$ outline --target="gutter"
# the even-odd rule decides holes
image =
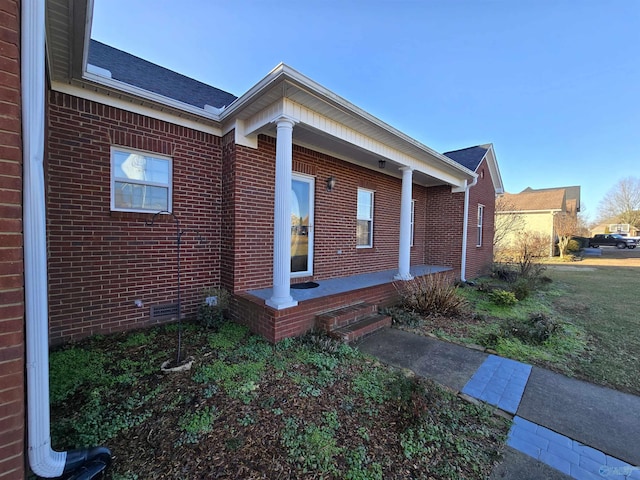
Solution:
[[[52,451],[50,433],[49,379],[49,361],[46,222],[44,173],[45,81],[45,0],[23,0],[21,4],[21,85],[23,156],[23,214],[26,352],[28,438],[28,451],[30,467],[37,476],[51,478],[71,474],[68,479],[90,479],[102,473],[110,463],[111,455],[107,448],[101,447],[64,452]]]

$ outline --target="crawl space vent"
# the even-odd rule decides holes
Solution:
[[[150,318],[153,320],[164,320],[173,318],[177,318],[178,314],[178,304],[176,303],[174,304],[167,304],[155,305],[150,307]]]

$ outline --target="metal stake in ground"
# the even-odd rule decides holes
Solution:
[[[182,235],[190,231],[181,229],[179,218],[173,213],[165,210],[161,210],[154,214],[151,220],[145,222],[145,226],[153,226],[158,215],[170,215],[174,220],[176,227],[176,250],[177,272],[177,299],[178,321],[178,344],[176,362],[176,366],[180,365],[182,359],[181,354],[182,328],[181,319],[182,321],[181,302],[181,274],[180,253],[181,241]],[[197,230],[193,230],[198,237],[200,243],[204,243],[204,240]]]

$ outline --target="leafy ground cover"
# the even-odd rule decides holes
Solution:
[[[613,267],[583,267],[564,264],[548,267],[544,273],[552,281],[530,288],[523,284],[508,284],[492,279],[485,279],[474,287],[459,288],[458,293],[469,303],[466,311],[456,315],[418,315],[399,309],[392,311],[396,326],[417,333],[433,335],[441,339],[466,344],[477,344],[494,351],[503,356],[551,369],[564,374],[638,395],[640,391],[640,338],[636,333],[640,326],[640,320],[631,307],[640,288],[640,273],[637,268]]]
[[[508,426],[506,420],[493,416],[487,408],[467,403],[432,383],[384,366],[349,346],[315,335],[271,345],[236,324],[223,324],[216,332],[187,324],[182,340],[196,360],[191,371],[166,375],[159,372],[160,364],[174,354],[176,330],[171,326],[134,333],[92,338],[82,343],[69,346],[51,353],[52,442],[59,450],[106,444],[115,456],[109,477],[113,479],[187,478],[352,479],[485,479],[499,457]]]

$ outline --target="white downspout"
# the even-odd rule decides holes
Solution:
[[[44,173],[43,165],[44,153],[45,33],[45,0],[22,0],[21,65],[23,158],[24,178],[23,207],[25,290],[27,396],[28,418],[28,447],[30,466],[39,477],[58,477],[63,473],[67,453],[52,451],[50,438],[48,336],[47,270],[46,253],[46,227]]]
[[[466,281],[467,248],[468,240],[467,236],[468,236],[469,196],[469,192],[470,188],[477,184],[477,175],[469,185],[465,180],[464,195],[465,195],[464,200],[463,225],[462,240],[462,247],[461,268],[460,279],[462,282]]]
[[[23,158],[23,215],[26,353],[28,436],[28,453],[30,467],[37,476],[47,478],[58,477],[73,471],[71,479],[91,479],[100,474],[110,464],[111,452],[104,446],[58,453],[51,448],[49,392],[49,358],[46,223],[44,171],[45,103],[45,0],[21,0],[21,83]]]

